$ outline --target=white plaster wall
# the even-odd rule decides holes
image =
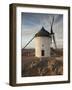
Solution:
[[[36,37],[35,40],[35,56],[38,57],[49,57],[50,55],[50,48],[51,42],[51,38],[47,37]],[[41,56],[41,50],[44,50],[45,54],[44,56]]]

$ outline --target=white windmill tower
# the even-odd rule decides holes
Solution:
[[[48,31],[43,28],[45,27],[42,27],[42,28],[39,32],[35,34],[35,56],[38,57],[50,57],[50,51],[51,53],[50,49],[51,51],[51,45],[53,40],[55,48],[57,48],[55,39],[55,35],[53,31],[54,16],[53,18],[51,26],[51,32],[49,33]]]
[[[38,57],[50,57],[50,51],[51,39],[51,35],[48,31],[47,32],[43,26],[39,32],[35,34],[35,56]]]

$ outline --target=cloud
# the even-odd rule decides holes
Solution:
[[[27,13],[22,13],[22,22],[21,26],[22,36],[22,47],[24,47],[27,42],[42,28],[43,25],[45,29],[50,32],[52,20],[52,19],[54,15],[54,19],[53,30],[55,33],[55,34],[57,45],[59,48],[61,46],[62,48],[63,41],[62,43],[63,35],[63,15],[53,14],[41,14]],[[30,47],[34,47],[34,41],[33,41],[27,46]]]

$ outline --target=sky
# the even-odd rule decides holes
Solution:
[[[62,48],[63,46],[63,15],[61,14],[51,14],[37,13],[26,13],[22,12],[21,15],[21,44],[22,48],[27,44],[38,31],[43,27],[44,27],[49,33],[51,29],[51,25],[53,17],[54,17],[53,30],[54,34],[55,32],[55,37],[56,43],[58,48]],[[35,48],[34,45],[35,47],[34,43],[35,45],[34,40],[33,38],[33,41],[25,48]]]

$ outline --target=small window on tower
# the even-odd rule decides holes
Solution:
[[[41,50],[41,56],[44,56],[44,52],[45,54],[44,50]]]
[[[43,47],[44,47],[43,43],[42,46]]]

